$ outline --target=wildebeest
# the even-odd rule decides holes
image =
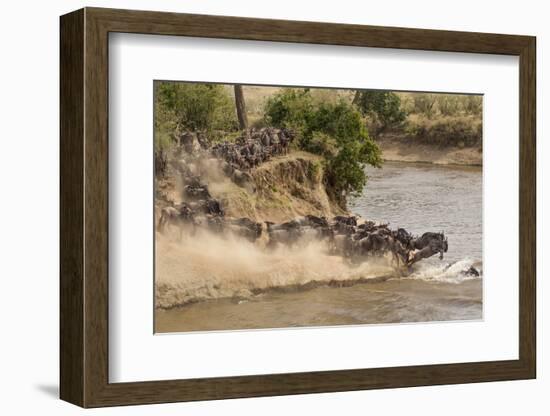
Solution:
[[[365,221],[365,222],[359,225],[358,224],[358,229],[365,231],[371,232],[375,230],[376,228],[376,223],[372,221]]]
[[[352,262],[359,262],[368,257],[374,256],[379,257],[383,256],[387,253],[391,254],[393,263],[398,267],[401,263],[406,264],[408,259],[409,251],[405,245],[392,234],[397,234],[397,232],[393,233],[385,226],[380,227],[368,227],[376,230],[372,232],[367,231],[365,227],[359,228],[357,232],[346,240],[347,247],[349,247],[347,255],[349,256]]]
[[[242,171],[238,169],[234,169],[231,175],[231,179],[232,179],[234,183],[242,187],[244,187],[247,185],[251,185],[253,184],[253,180],[250,174],[246,172]]]
[[[216,234],[219,234],[223,233],[225,224],[223,217],[216,215],[206,215],[205,220],[205,224],[208,230]]]
[[[354,241],[354,254],[359,256],[376,255],[383,255],[386,251],[390,250],[389,240],[383,235],[377,232],[369,233],[366,237]]]
[[[169,206],[162,209],[158,224],[158,231],[161,233],[165,233],[167,225],[173,225],[178,227],[180,239],[181,239],[184,228],[189,227],[191,228],[191,234],[194,234],[196,225],[195,221],[194,214],[190,207],[185,204],[183,204],[178,207]]]
[[[394,237],[390,237],[388,244],[389,249],[392,255],[392,259],[396,264],[399,269],[400,264],[402,263],[406,265],[408,263],[410,251],[407,248],[401,241]]]
[[[307,226],[315,228],[319,227],[323,227],[324,228],[329,227],[329,224],[326,218],[322,217],[318,217],[313,215],[304,215],[306,216],[296,218],[294,221],[298,222],[300,226]]]
[[[432,256],[435,254],[439,253],[439,258],[443,259],[444,252],[447,252],[448,248],[448,239],[445,237],[443,232],[439,233],[427,232],[418,238],[412,239],[410,245],[412,249],[416,249],[417,251],[411,254],[408,262],[409,266],[418,261]]]
[[[184,194],[188,199],[196,201],[197,200],[207,200],[211,198],[210,192],[209,191],[207,185],[199,185],[193,184],[191,185],[186,185],[184,188]]]
[[[268,131],[264,130],[260,135],[260,139],[261,143],[264,147],[267,147],[271,145],[271,137]]]
[[[349,225],[340,221],[332,226],[332,228],[335,234],[342,234],[351,236],[355,234],[356,230],[355,226]]]
[[[300,228],[300,224],[299,221],[295,220],[291,220],[280,224],[277,224],[269,221],[265,221],[267,228],[268,232],[273,231],[287,230],[298,229]]]
[[[420,237],[412,239],[411,243],[413,248],[417,249],[421,249],[433,242],[436,241],[441,243],[446,253],[448,247],[447,244],[447,238],[445,237],[443,232],[438,233],[432,232],[426,232]]]
[[[275,224],[266,220],[267,232],[269,237],[269,241],[267,247],[271,248],[275,248],[278,244],[282,244],[290,247],[295,245],[299,241],[303,234],[303,232],[298,222],[296,221],[290,221],[280,224]]]
[[[473,266],[470,266],[470,268],[460,273],[464,275],[467,276],[479,277],[480,276],[480,272]]]
[[[196,136],[194,133],[188,132],[183,132],[179,137],[179,142],[180,146],[182,146],[185,151],[190,154],[193,153]]]
[[[329,247],[331,255],[337,255],[342,256],[346,258],[352,258],[354,254],[355,250],[355,246],[351,236],[343,234],[338,235],[334,235],[330,241],[330,245]]]
[[[264,128],[258,131],[254,129],[245,130],[241,136],[236,139],[234,143],[226,142],[216,144],[210,148],[211,154],[215,157],[226,161],[240,170],[248,170],[268,160],[273,156],[284,154],[287,152],[294,137],[294,133],[287,129]]]
[[[166,152],[165,151],[161,149],[162,150],[157,150],[154,152],[155,160],[154,158],[155,175],[158,177],[164,177],[166,174],[166,170],[168,162],[168,157]]]
[[[209,145],[209,141],[205,133],[203,132],[198,132],[197,135],[197,139],[201,149],[205,150],[208,149]]]
[[[398,228],[396,232],[393,233],[395,239],[399,241],[404,247],[409,248],[411,247],[411,243],[413,239],[413,238],[412,234],[408,232],[403,228]]]
[[[306,226],[302,226],[300,229],[301,237],[306,241],[317,241],[330,240],[334,237],[334,233],[331,227],[324,227],[316,226],[318,227]]]
[[[432,244],[438,247],[441,251],[441,259],[443,256],[443,252],[447,252],[448,248],[448,238],[444,236],[443,232],[438,233],[432,232],[425,232],[421,237],[417,238],[413,238],[411,241],[411,247],[415,249],[422,249]]]
[[[216,216],[224,216],[224,211],[219,201],[213,198],[209,198],[205,200],[193,201],[186,204],[191,208],[194,213],[198,213]]]
[[[227,221],[228,225],[228,229],[234,234],[247,240],[251,242],[255,242],[262,234],[262,224],[251,220],[248,218],[239,218],[237,219],[230,219]]]
[[[351,226],[357,226],[357,217],[355,216],[344,216],[338,215],[340,216],[335,216],[332,221],[336,224],[343,224]]]

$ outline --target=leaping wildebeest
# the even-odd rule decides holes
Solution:
[[[448,252],[448,238],[444,236],[443,232],[439,233],[429,232],[425,232],[421,237],[413,239],[410,241],[411,248],[418,250],[410,255],[408,262],[409,266],[418,261],[432,256],[435,254],[439,253],[440,260],[443,259],[444,252]]]

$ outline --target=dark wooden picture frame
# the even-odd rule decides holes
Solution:
[[[61,160],[60,173],[60,395],[63,400],[85,407],[91,407],[327,392],[536,378],[536,150],[535,145],[536,107],[536,42],[534,37],[521,36],[275,20],[91,8],[85,8],[63,16],[60,20],[60,108]],[[519,359],[515,360],[281,374],[125,383],[108,383],[108,118],[108,36],[110,32],[305,43],[509,55],[519,56],[520,171],[519,200]]]

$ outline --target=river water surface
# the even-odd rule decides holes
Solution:
[[[467,320],[482,319],[482,277],[465,276],[462,272],[472,265],[482,273],[482,169],[477,167],[454,167],[419,164],[386,162],[381,169],[368,168],[369,180],[362,195],[349,202],[350,211],[377,222],[389,222],[391,228],[402,227],[417,235],[427,231],[443,231],[448,238],[449,249],[442,261],[436,256],[417,263],[409,276],[339,287],[320,286],[310,290],[298,291],[270,291],[245,299],[234,298],[204,301],[166,310],[157,310],[155,314],[155,332],[174,332],[295,327],[307,326]]]

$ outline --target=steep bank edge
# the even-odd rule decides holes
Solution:
[[[219,186],[215,184],[211,186],[212,195],[221,200],[227,215],[234,217],[246,217],[253,218],[259,221],[270,221],[277,222],[286,221],[307,214],[329,217],[344,213],[329,197],[323,183],[323,166],[321,157],[313,154],[301,151],[293,151],[287,155],[277,157],[250,171],[255,192],[251,192],[232,183]]]

